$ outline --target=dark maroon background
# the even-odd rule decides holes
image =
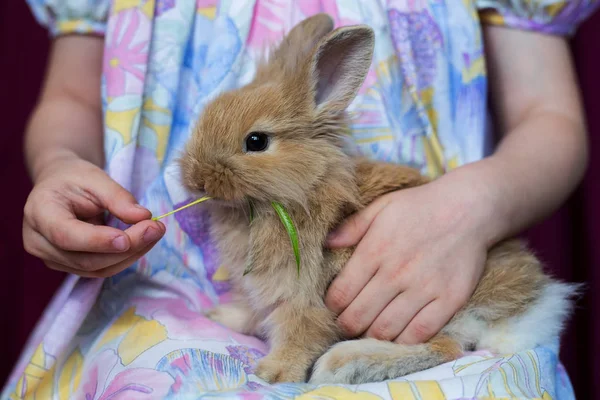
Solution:
[[[28,255],[22,250],[21,229],[22,209],[31,186],[24,168],[21,146],[26,120],[35,103],[42,79],[48,50],[47,32],[37,25],[23,0],[5,0],[0,2],[0,116],[2,121],[0,133],[0,180],[4,188],[0,196],[0,268],[4,268],[3,277],[0,281],[0,303],[3,326],[0,335],[0,382],[5,380],[37,319],[64,276],[45,268],[39,261]],[[590,168],[584,182],[568,203],[551,218],[532,230],[529,235],[533,246],[554,271],[562,278],[588,284],[586,296],[581,300],[576,314],[563,341],[561,357],[569,372],[579,398],[591,399],[594,393],[600,393],[600,285],[600,247],[593,243],[600,240],[600,185],[600,159],[600,12],[581,27],[573,42],[573,48],[588,115],[592,155]]]

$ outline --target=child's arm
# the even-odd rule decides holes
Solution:
[[[548,215],[562,204],[582,179],[588,162],[587,130],[577,81],[571,59],[568,42],[563,38],[519,31],[501,27],[489,27],[484,30],[491,97],[497,128],[503,137],[493,157],[489,157],[471,170],[478,178],[489,182],[488,197],[495,200],[494,210],[503,217],[494,219],[497,225],[490,239],[491,243],[517,233]]]
[[[26,162],[35,185],[24,208],[23,238],[25,249],[30,253],[44,260],[51,268],[90,277],[101,277],[115,274],[130,265],[153,246],[164,233],[164,225],[148,220],[150,212],[137,204],[132,195],[109,177],[102,169],[104,161],[102,137],[102,124],[100,82],[102,67],[103,39],[87,36],[66,36],[58,39],[53,44],[44,87],[38,104],[32,114],[25,137]],[[134,225],[125,231],[103,226],[103,212],[108,209],[119,218]]]
[[[353,218],[332,237],[330,245],[343,247],[359,243],[353,257],[329,289],[327,303],[333,311],[340,312],[339,322],[349,335],[358,335],[364,332],[369,336],[407,343],[424,342],[438,332],[469,298],[479,280],[488,248],[494,244],[543,218],[562,203],[582,178],[587,162],[586,130],[568,46],[564,39],[497,27],[484,28],[492,98],[502,141],[493,156],[459,168],[422,187],[409,189],[383,196]]]
[[[46,77],[39,101],[30,119],[25,138],[26,161],[34,183],[48,162],[52,162],[54,158],[69,155],[89,161],[102,168],[104,161],[103,155],[100,80],[102,71],[103,39],[98,37],[78,36],[68,36],[57,39],[53,44],[46,73]]]

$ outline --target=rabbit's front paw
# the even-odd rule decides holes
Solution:
[[[204,315],[211,320],[220,324],[237,332],[244,333],[250,333],[251,328],[252,314],[246,307],[235,303],[230,303],[228,304],[222,304],[206,312]]]
[[[259,377],[269,383],[274,383],[293,382],[298,383],[306,381],[307,370],[300,365],[290,363],[290,361],[268,356],[260,360],[254,373]]]

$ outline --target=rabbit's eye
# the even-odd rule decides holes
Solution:
[[[245,142],[246,152],[260,152],[264,151],[268,148],[269,144],[269,137],[267,134],[260,132],[251,132],[246,138]]]

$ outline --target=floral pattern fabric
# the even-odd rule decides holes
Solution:
[[[73,33],[105,35],[105,47],[102,83],[106,171],[155,214],[161,214],[192,200],[179,183],[176,160],[202,107],[218,93],[248,83],[254,74],[255,61],[265,44],[276,42],[298,22],[318,12],[328,12],[339,26],[360,23],[371,25],[376,33],[376,48],[371,70],[350,110],[353,120],[349,145],[358,153],[376,159],[413,165],[432,177],[485,156],[490,151],[486,104],[486,78],[480,20],[553,33],[570,33],[599,3],[586,0],[564,2],[516,0],[471,2],[463,0],[111,0],[28,0],[37,18],[55,35]],[[356,386],[291,384],[269,385],[252,374],[258,360],[269,350],[260,340],[233,332],[203,317],[203,311],[229,299],[226,266],[221,265],[209,234],[209,217],[202,205],[186,209],[166,219],[167,233],[154,249],[132,267],[110,279],[98,280],[70,276],[55,296],[32,335],[2,394],[2,399],[187,399],[208,398],[255,399],[297,398],[302,399],[458,399],[509,397],[555,399],[574,398],[568,377],[557,359],[557,342],[517,354],[497,355],[484,352],[468,354],[456,361],[393,381]],[[123,226],[119,221],[111,220],[112,225]]]

